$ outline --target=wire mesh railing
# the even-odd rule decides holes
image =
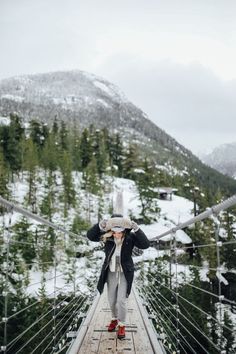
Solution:
[[[166,232],[151,239],[153,247],[159,248],[159,241],[165,236],[171,236],[168,242],[162,243],[162,247],[165,251],[164,254],[157,252],[156,257],[148,257],[149,249],[144,251],[142,256],[139,252],[134,252],[138,260],[137,269],[136,286],[151,317],[158,334],[163,339],[163,343],[168,354],[177,353],[219,353],[223,354],[236,352],[236,326],[234,312],[235,300],[227,297],[222,290],[222,284],[227,283],[224,273],[236,274],[235,268],[228,269],[225,265],[220,253],[225,253],[223,249],[231,245],[236,251],[236,239],[228,240],[221,240],[219,236],[220,224],[219,212],[236,204],[236,195],[213,207],[195,217],[180,224]],[[176,232],[193,224],[205,222],[207,218],[211,218],[213,232],[210,241],[202,239],[202,243],[194,245],[195,250],[203,250],[209,262],[202,265],[193,257],[186,258],[186,250],[194,247],[177,243]]]
[[[6,201],[1,198],[0,202],[7,210],[1,239],[2,249],[1,257],[2,261],[1,278],[1,298],[3,313],[0,325],[2,329],[2,339],[1,352],[10,354],[24,353],[43,353],[47,354],[65,352],[69,342],[74,335],[95,295],[95,291],[89,294],[85,294],[81,285],[81,276],[76,276],[76,256],[75,239],[85,242],[84,238]],[[171,239],[165,249],[164,259],[158,252],[157,260],[147,256],[150,249],[144,251],[145,258],[140,251],[134,250],[134,255],[139,259],[136,281],[136,286],[139,293],[149,314],[168,354],[179,353],[232,353],[235,348],[235,326],[229,320],[229,309],[236,305],[236,301],[226,297],[222,290],[222,281],[224,272],[236,273],[234,268],[229,269],[222,263],[221,254],[226,246],[236,246],[236,239],[222,242],[219,237],[220,222],[217,216],[221,211],[236,204],[236,196],[224,202],[152,239],[156,246],[162,237],[171,234]],[[19,258],[12,260],[12,250],[15,246],[29,248],[35,245],[33,241],[14,239],[14,235],[12,219],[13,212],[19,213],[56,232],[53,242],[44,245],[51,257],[47,254],[42,257],[24,262]],[[179,251],[185,252],[193,246],[188,246],[179,245],[176,240],[176,231],[182,229],[193,223],[203,222],[214,214],[214,239],[205,240],[200,244],[194,245],[194,250],[204,250],[205,254],[215,253],[215,260],[207,265],[184,263],[179,260]],[[32,282],[29,272],[37,266],[43,275],[38,281]],[[65,235],[71,236],[69,263],[64,255],[68,252],[65,240]],[[34,296],[26,294],[26,290],[32,287],[38,290]],[[25,268],[26,276],[17,276],[17,270],[21,267]],[[60,281],[63,277],[62,264],[64,264],[67,274],[66,280]],[[207,273],[211,275],[203,281],[200,273]],[[42,251],[43,245],[39,243],[37,247],[38,254]],[[95,274],[91,282],[95,286]],[[23,300],[17,300],[24,294]]]
[[[83,270],[87,267],[83,258],[77,258],[77,250],[82,245],[88,245],[88,241],[82,236],[74,233],[61,226],[28,211],[0,197],[0,203],[6,211],[1,217],[2,223],[0,231],[0,241],[1,247],[0,258],[1,262],[0,281],[1,295],[0,300],[2,315],[0,322],[0,338],[1,342],[0,351],[8,354],[25,353],[43,353],[47,354],[61,352],[70,345],[72,335],[77,331],[84,317],[96,294],[95,288],[97,273],[91,270],[87,279],[80,265],[84,263]],[[14,213],[18,213],[26,219],[34,220],[34,231],[40,225],[40,236],[28,239],[27,234],[29,230],[25,230],[19,239],[16,227],[20,225]]]

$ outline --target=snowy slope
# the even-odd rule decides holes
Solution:
[[[191,217],[192,209],[192,203],[186,199],[178,196],[174,196],[172,201],[159,200],[159,206],[161,210],[158,222],[150,225],[140,225],[149,238],[156,236],[165,231],[171,228],[178,223],[185,221]],[[140,209],[137,190],[134,182],[131,180],[107,177],[109,182],[113,187],[111,193],[105,196],[105,208],[103,217],[109,217],[109,201],[115,203],[118,192],[122,191],[123,195],[124,209],[123,211],[125,216],[133,215],[138,217]],[[57,203],[58,209],[55,213],[52,219],[54,223],[62,226],[69,230],[74,218],[79,211],[82,218],[87,218],[88,198],[88,194],[80,188],[82,180],[80,173],[73,173],[73,179],[78,200],[80,205],[80,209],[71,209],[67,218],[64,218],[60,209],[60,205],[59,198]],[[76,275],[80,290],[85,293],[89,292],[88,283],[92,277],[97,277],[97,269],[100,268],[104,255],[102,251],[97,250],[90,261],[83,257],[77,259],[74,265],[76,268]],[[62,287],[61,291],[66,293],[71,288],[72,290],[72,284],[66,286],[68,275],[68,271],[73,265],[73,260],[68,260],[63,253],[63,248],[58,251],[58,256],[60,260],[57,272],[58,276],[57,281],[57,287]],[[19,180],[10,186],[12,195],[17,204],[24,206],[28,188],[26,180],[27,176],[23,174],[19,178]],[[35,295],[38,293],[42,276],[36,264],[31,270],[29,275],[30,285],[26,291]],[[40,177],[37,186],[37,202],[40,203],[47,192],[45,188],[45,175],[43,171],[37,171]],[[98,203],[98,197],[90,195],[90,199],[89,203],[93,210],[90,215],[91,223],[97,223]],[[17,212],[12,215],[6,214],[0,217],[1,224],[14,224],[22,217]],[[85,239],[84,243],[79,246],[78,252],[92,251],[99,243],[93,243]],[[53,292],[53,281],[49,279],[53,278],[53,268],[50,268],[45,276],[48,280],[46,284],[46,290],[49,295]],[[141,259],[147,259],[154,258],[162,254],[153,248],[149,248],[143,254]],[[62,181],[60,173],[56,172],[57,185],[55,188],[55,192],[58,198],[62,190]],[[185,243],[192,242],[184,232],[178,232],[177,237],[178,241]],[[30,220],[32,231],[37,227],[38,223]],[[59,234],[59,238],[64,236]],[[138,256],[136,261],[140,260]]]
[[[186,221],[191,218],[192,215],[193,203],[185,198],[174,195],[172,201],[166,200],[159,200],[158,205],[161,210],[160,215],[158,222],[154,223],[150,225],[140,225],[150,239],[170,229],[180,223]],[[123,191],[124,211],[124,215],[128,216],[131,214],[138,217],[141,210],[140,205],[138,198],[138,193],[134,182],[130,180],[120,178],[116,178],[114,182],[114,191],[113,198],[115,204],[116,195],[118,191]],[[185,243],[190,243],[191,239],[181,230],[177,235],[179,241]],[[166,236],[163,240],[167,240]]]

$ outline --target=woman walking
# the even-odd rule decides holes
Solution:
[[[123,217],[121,214],[115,214],[108,220],[103,220],[99,223],[95,225],[87,232],[87,236],[90,240],[95,242],[102,241],[104,242],[105,257],[97,287],[98,291],[102,294],[104,286],[107,282],[108,298],[112,314],[111,322],[108,327],[108,331],[114,331],[118,327],[117,337],[121,339],[125,338],[125,325],[127,310],[127,299],[131,291],[134,274],[134,264],[132,258],[132,251],[134,247],[145,249],[149,247],[149,241],[144,233],[135,222]]]

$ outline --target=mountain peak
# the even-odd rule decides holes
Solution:
[[[46,123],[52,124],[55,118],[64,121],[71,126],[76,120],[82,128],[93,124],[98,128],[105,127],[112,130],[121,132],[124,139],[130,139],[131,135],[136,137],[144,146],[153,144],[163,151],[163,156],[170,151],[174,151],[183,156],[192,156],[191,152],[185,148],[156,125],[148,119],[146,114],[140,109],[130,102],[123,93],[117,86],[102,78],[93,74],[84,71],[76,70],[71,70],[19,76],[0,81],[0,116],[7,117],[11,112],[16,112],[26,121],[33,119],[37,119]]]
[[[24,101],[26,102],[32,100],[36,103],[41,99],[51,100],[57,104],[71,104],[73,106],[77,101],[86,100],[95,96],[96,99],[111,99],[118,102],[127,101],[126,97],[117,86],[98,76],[84,71],[76,70],[70,71],[61,71],[30,75],[23,75],[14,77],[0,81],[0,92],[1,98],[5,98],[9,99],[9,92],[10,92],[12,100],[20,101]]]
[[[215,148],[214,149],[211,153],[203,156],[202,159],[205,163],[221,172],[221,173],[225,174],[234,178],[236,178],[236,142],[231,142],[233,143],[229,143],[223,144]]]

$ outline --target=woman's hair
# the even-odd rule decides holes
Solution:
[[[110,230],[110,231],[107,232],[101,236],[101,241],[106,242],[108,238],[112,237],[113,233],[114,232]],[[124,236],[125,232],[121,232],[123,233],[122,239]]]
[[[107,232],[101,236],[101,241],[106,242],[108,238],[112,236],[113,232],[111,231],[109,231]]]

